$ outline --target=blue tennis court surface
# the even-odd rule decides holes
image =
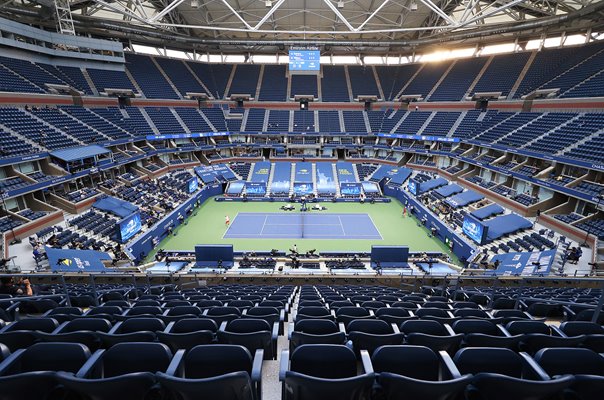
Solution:
[[[280,213],[239,213],[234,219],[223,238],[286,239],[349,239],[382,240],[381,235],[370,217],[366,214],[330,214],[294,213],[290,214]]]

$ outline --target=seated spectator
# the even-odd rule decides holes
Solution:
[[[30,283],[28,279],[22,279],[15,285],[13,277],[2,277],[0,280],[0,294],[7,294],[15,296],[21,296],[23,295],[28,296],[32,296],[33,292]]]

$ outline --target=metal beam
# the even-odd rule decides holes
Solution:
[[[171,3],[160,12],[149,19],[148,20],[149,24],[159,20],[169,13],[185,1],[186,0],[175,0]]]
[[[360,31],[387,3],[389,3],[390,0],[384,0],[382,4],[376,8],[374,12],[366,18],[366,20],[360,25],[355,29],[358,31]]]
[[[275,4],[273,5],[269,11],[252,29],[253,30],[258,30],[273,14],[285,1],[286,0],[280,0]]]
[[[231,12],[234,15],[246,26],[248,30],[252,30],[252,28],[238,12],[225,0],[221,0],[222,3],[226,5],[226,6]],[[243,30],[244,32],[247,30]]]
[[[341,13],[333,3],[329,0],[323,0],[323,1],[336,15],[341,21],[343,23],[344,23],[349,30],[349,32],[356,32],[354,28],[350,23]]]

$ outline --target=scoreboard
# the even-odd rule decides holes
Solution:
[[[318,74],[320,70],[320,51],[317,49],[289,49],[289,73],[311,74],[315,73]]]

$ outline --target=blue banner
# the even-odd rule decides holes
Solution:
[[[376,136],[380,137],[405,139],[414,140],[432,141],[439,142],[456,143],[460,142],[460,138],[453,138],[438,136],[425,136],[419,135],[401,134],[381,133],[377,133]]]
[[[410,179],[407,187],[409,191],[412,195],[417,196],[418,186],[418,182],[413,179]]]
[[[193,193],[197,190],[199,186],[197,177],[193,177],[188,183],[188,193]]]
[[[492,258],[491,262],[499,261],[499,264],[494,273],[497,275],[502,275],[506,276],[513,275],[535,275],[542,274],[546,275],[550,272],[552,264],[555,258],[556,250],[554,249],[540,252],[524,252],[500,254],[496,255]]]
[[[119,229],[121,242],[124,243],[126,242],[142,229],[142,225],[140,215],[138,212],[118,222]]]
[[[477,219],[473,217],[469,214],[466,214],[463,221],[462,230],[467,236],[477,243],[481,245],[485,243],[487,235],[488,227],[484,225]]]
[[[266,194],[266,183],[264,182],[247,182],[245,183],[246,193],[249,194],[258,195],[262,195]]]
[[[340,191],[342,195],[357,196],[361,194],[361,184],[359,183],[344,182],[340,183]]]
[[[308,195],[312,193],[313,193],[313,183],[307,183],[298,182],[294,183],[294,194],[299,196],[302,195]]]
[[[90,250],[82,250],[60,249],[45,246],[46,253],[52,272],[104,272],[115,271],[105,267],[102,260],[110,261],[111,258],[108,253]]]

